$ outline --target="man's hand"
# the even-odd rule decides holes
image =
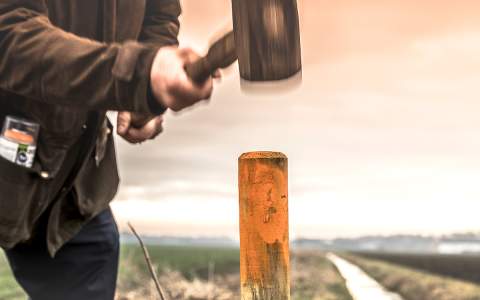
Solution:
[[[198,59],[199,57],[192,49],[178,49],[177,47],[169,46],[160,49],[157,54],[154,60],[151,72],[151,86],[153,94],[157,101],[165,107],[177,112],[193,105],[200,101],[208,99],[211,97],[213,86],[211,78],[201,84],[194,83],[187,75],[184,69],[185,65]]]
[[[117,133],[128,142],[135,144],[139,143],[156,138],[163,130],[163,116],[150,116],[142,115],[137,113],[125,112],[119,112],[117,119]],[[143,124],[139,126],[135,124]]]

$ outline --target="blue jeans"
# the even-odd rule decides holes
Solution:
[[[46,248],[45,238],[32,243],[20,245],[11,250],[5,252],[16,279],[32,300],[114,300],[118,270],[119,248],[119,233],[114,219],[111,210],[107,209],[93,219],[72,239],[62,247],[54,258],[50,257]]]

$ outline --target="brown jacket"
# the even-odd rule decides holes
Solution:
[[[157,49],[165,45],[177,44],[179,25],[180,4],[177,0],[0,0],[0,127],[6,115],[12,115],[40,123],[40,132],[35,162],[31,169],[20,167],[0,157],[0,246],[7,249],[30,239],[36,224],[42,214],[49,210],[47,242],[49,250],[52,255],[90,219],[108,206],[117,191],[118,179],[111,125],[105,121],[105,111],[110,110],[124,110],[148,113],[160,113],[163,109],[155,105],[148,93],[150,68]]]

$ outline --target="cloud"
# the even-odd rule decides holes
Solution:
[[[480,72],[478,3],[466,0],[452,5],[450,1],[318,1],[300,1],[303,19],[302,28],[305,63],[302,86],[286,93],[246,94],[241,91],[238,75],[233,69],[218,86],[210,103],[178,115],[168,114],[165,133],[155,141],[134,147],[118,140],[122,186],[115,208],[119,220],[133,219],[141,221],[145,230],[166,233],[236,235],[237,209],[237,158],[243,152],[258,150],[280,150],[290,157],[290,202],[292,231],[299,236],[325,236],[379,233],[460,231],[479,228],[480,220],[472,214],[478,210],[480,154],[479,90]],[[229,5],[210,0],[197,4],[185,3],[185,23],[183,35],[189,42],[206,45],[203,41],[229,13]]]

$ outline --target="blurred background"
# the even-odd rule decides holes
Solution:
[[[263,150],[283,151],[289,158],[291,231],[294,237],[331,238],[378,234],[425,234],[438,235],[479,230],[480,222],[478,215],[480,188],[480,123],[479,119],[480,33],[479,5],[474,1],[461,1],[454,6],[448,1],[429,0],[425,1],[311,1],[299,1],[304,66],[302,86],[292,91],[267,94],[241,93],[237,66],[226,72],[210,103],[178,115],[168,114],[165,133],[156,140],[139,146],[131,146],[118,139],[122,186],[114,207],[120,226],[130,219],[141,232],[158,235],[238,237],[237,159],[241,152]],[[230,0],[183,1],[184,12],[180,39],[182,44],[205,52],[210,39],[231,23]]]

